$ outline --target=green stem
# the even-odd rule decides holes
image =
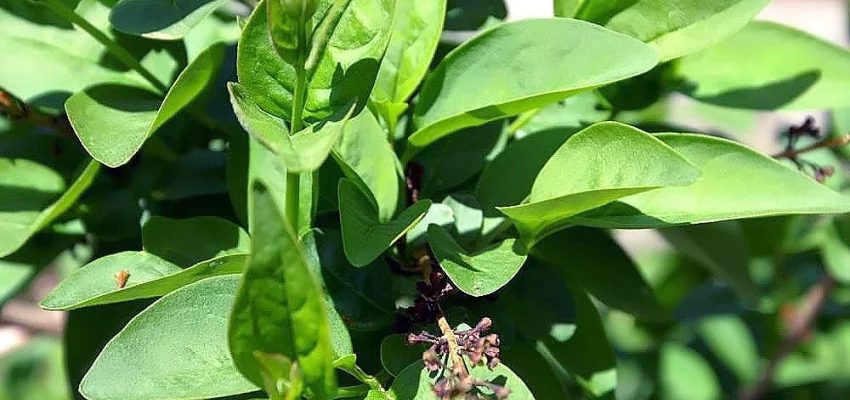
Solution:
[[[296,173],[287,173],[286,184],[286,214],[294,230],[298,232],[299,199],[300,195],[300,176]],[[297,70],[296,86],[294,91],[292,116],[290,133],[294,134],[298,132],[302,129],[303,123],[302,115],[304,106],[304,99],[306,92],[306,72],[302,68]]]
[[[77,13],[70,7],[59,0],[43,0],[44,5],[60,16],[81,28],[107,48],[108,51],[119,59],[124,64],[138,73],[149,82],[158,90],[164,93],[168,90],[167,86],[161,82],[149,71],[128,51],[122,47],[93,25]]]
[[[285,205],[286,209],[286,216],[294,231],[298,232],[299,228],[298,224],[299,218],[300,179],[300,174],[296,173],[286,173],[286,201]]]
[[[334,367],[343,371],[344,371],[365,384],[372,390],[378,391],[382,393],[388,393],[377,378],[368,374],[355,364],[351,365],[344,363],[335,363]]]

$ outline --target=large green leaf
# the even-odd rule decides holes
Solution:
[[[498,209],[510,217],[530,247],[539,239],[569,224],[569,217],[606,204],[626,196],[668,186],[685,186],[693,183],[700,175],[700,170],[684,157],[655,137],[632,127],[612,122],[607,122],[594,125],[570,137],[556,152],[543,167],[533,184],[529,198],[530,203]]]
[[[389,40],[395,0],[349,0],[336,25],[329,26],[326,49],[318,53],[317,66],[309,79],[303,118],[311,121],[323,119],[349,108],[353,101],[365,102],[368,98],[382,58]],[[273,46],[267,27],[267,13],[265,2],[261,2],[256,8],[244,28],[238,47],[237,69],[240,83],[254,96],[259,107],[266,112],[288,121],[292,116],[292,100],[296,77],[294,68],[279,57]],[[318,9],[312,20],[315,27],[323,19],[331,5],[332,0],[321,0]]]
[[[155,216],[149,219],[142,228],[143,249],[147,252],[153,254],[182,267],[187,267],[198,263],[202,261],[230,254],[243,253],[248,253],[250,248],[250,239],[248,235],[241,227],[221,218],[208,216],[195,217],[178,220]]]
[[[415,120],[419,130],[409,138],[410,145],[417,147],[424,147],[440,138],[465,127],[479,125],[489,121],[514,115],[546,105],[590,89],[643,73],[655,66],[658,60],[654,51],[639,41],[586,22],[566,19],[532,19],[500,25],[479,35],[461,46],[444,59],[425,83],[416,106]]]
[[[431,200],[423,200],[406,209],[396,218],[387,222],[380,222],[379,212],[376,206],[368,196],[358,189],[356,185],[347,179],[342,179],[339,183],[338,190],[340,202],[340,222],[342,231],[344,250],[347,258],[354,266],[361,267],[367,265],[379,257],[382,252],[387,249],[422,219],[431,204]]]
[[[250,134],[280,158],[289,171],[295,173],[316,171],[328,157],[333,147],[344,132],[348,121],[354,108],[348,108],[348,113],[335,119],[320,123],[313,124],[298,132],[291,134],[283,120],[264,111],[255,101],[257,96],[251,93],[242,85],[230,82],[228,87],[234,112],[242,125]]]
[[[146,90],[128,86],[109,84],[94,86],[73,95],[64,105],[71,124],[84,147],[95,160],[114,168],[125,164],[142,146],[148,137],[200,95],[215,77],[224,55],[225,45],[217,44],[210,47],[196,58],[179,76],[163,100],[153,93]]]
[[[336,378],[332,364],[334,353],[331,338],[330,325],[324,302],[324,294],[319,283],[311,271],[304,248],[287,222],[273,196],[261,182],[254,182],[252,205],[252,249],[232,312],[229,331],[230,347],[236,364],[245,376],[258,385],[263,383],[258,363],[253,354],[257,351],[270,354],[282,354],[298,364],[303,374],[305,383],[316,398],[331,398],[336,390]]]
[[[437,225],[430,225],[428,229],[428,241],[441,266],[454,284],[463,292],[475,297],[480,297],[493,293],[508,283],[519,271],[528,256],[517,250],[518,245],[516,239],[508,239],[473,254],[467,253],[444,229]]]
[[[548,237],[536,245],[532,251],[533,255],[557,268],[570,279],[576,279],[581,287],[609,306],[622,310],[644,319],[657,320],[667,318],[668,314],[659,303],[649,285],[641,275],[636,265],[610,235],[600,230],[580,227],[574,227],[559,232]]]
[[[100,168],[99,163],[90,161],[67,189],[62,177],[52,170],[39,164],[23,159],[12,160],[0,158],[0,201],[3,205],[0,215],[0,257],[8,255],[20,248],[33,235],[47,226],[71,207],[92,183]]]
[[[709,269],[733,287],[741,298],[751,303],[755,302],[759,295],[759,290],[749,273],[750,257],[747,239],[740,224],[735,221],[725,221],[716,223],[673,227],[660,230],[665,239],[683,254]]]
[[[433,386],[445,373],[434,374],[424,367],[423,362],[417,362],[404,369],[393,382],[390,390],[399,399],[434,399]],[[534,400],[534,396],[520,377],[504,364],[500,362],[493,371],[482,365],[469,369],[469,375],[473,379],[494,383],[507,388],[511,390],[510,398],[529,400]],[[492,391],[487,390],[483,393],[492,395]],[[467,365],[473,365],[467,360]]]
[[[350,120],[346,128],[347,134],[343,135],[333,148],[332,155],[347,178],[357,185],[374,200],[378,207],[380,222],[386,222],[393,217],[398,207],[402,189],[401,167],[397,157],[384,132],[379,123],[370,112],[365,111]]]
[[[678,90],[700,101],[727,107],[762,110],[804,110],[850,106],[850,85],[844,73],[850,68],[850,52],[836,45],[789,27],[769,22],[757,21],[747,25],[744,29],[715,46],[682,59],[677,70],[683,86]]]
[[[112,8],[109,18],[111,25],[120,31],[134,35],[163,40],[173,40],[182,38],[206,17],[227,1],[223,0],[178,0],[174,1],[162,0],[122,0]]]
[[[203,261],[191,267],[183,269],[150,253],[127,251],[113,254],[100,258],[77,270],[64,280],[42,300],[40,307],[50,310],[68,310],[105,304],[162,296],[195,282],[214,276],[233,274],[239,274],[242,270],[247,256],[243,254],[229,254]],[[124,287],[117,286],[115,276],[125,269],[129,274]]]
[[[698,181],[687,187],[669,187],[627,197],[604,207],[584,213],[572,219],[574,223],[599,227],[636,228],[661,227],[694,223],[789,214],[850,213],[850,199],[827,188],[804,174],[744,146],[729,140],[701,135],[669,133],[656,136],[700,168],[704,172]]]
[[[407,107],[406,101],[414,92],[425,75],[436,50],[442,31],[446,10],[446,0],[434,0],[432,1],[396,1],[392,35],[386,53],[379,69],[374,88],[371,94],[371,99],[375,104],[392,132],[400,115]]]
[[[673,2],[662,0],[585,0],[575,17],[581,19],[597,23],[615,31],[626,34],[652,45],[659,53],[663,62],[692,53],[711,46],[742,28],[766,6],[770,0],[680,0]]]
[[[89,400],[141,400],[171,398],[212,398],[255,391],[257,387],[241,375],[234,365],[227,346],[227,316],[233,303],[239,279],[238,274],[202,280],[165,296],[131,320],[124,329],[107,344],[80,384],[80,392]]]

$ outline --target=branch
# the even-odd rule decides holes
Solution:
[[[794,159],[805,153],[821,149],[832,149],[841,147],[850,143],[850,133],[842,136],[829,139],[814,143],[806,147],[799,149],[792,149],[794,148],[787,149],[779,153],[772,155],[773,158],[778,159]]]
[[[752,389],[742,392],[741,400],[759,400],[765,398],[772,388],[775,374],[780,363],[801,344],[805,341],[821,310],[830,292],[836,283],[830,276],[826,276],[817,284],[809,289],[802,303],[791,320],[784,340],[778,352],[765,368],[757,384]]]
[[[0,114],[7,116],[11,121],[28,121],[33,123],[50,129],[65,137],[75,137],[74,132],[66,115],[65,114],[53,115],[43,112],[38,108],[25,102],[8,91],[4,88],[0,86]]]

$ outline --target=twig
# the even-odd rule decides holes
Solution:
[[[29,104],[20,99],[4,88],[0,86],[0,114],[7,116],[11,121],[28,121],[40,126],[46,127],[55,131],[59,134],[66,137],[74,137],[73,130],[65,114],[53,115],[45,113],[38,108]]]
[[[794,159],[805,153],[821,149],[831,149],[841,147],[850,143],[850,133],[839,137],[833,138],[812,144],[806,147],[799,149],[787,149],[779,153],[772,155],[773,158],[780,159]]]
[[[827,275],[817,284],[809,289],[802,304],[798,309],[794,318],[790,323],[788,331],[778,352],[764,369],[758,383],[751,389],[743,392],[740,398],[744,400],[759,400],[764,398],[770,391],[773,385],[774,377],[780,363],[806,339],[822,308],[830,292],[835,285],[835,281]]]

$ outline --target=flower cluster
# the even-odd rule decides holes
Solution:
[[[431,265],[431,270],[428,283],[421,281],[417,282],[416,287],[417,295],[414,300],[414,305],[403,310],[403,312],[396,321],[396,330],[402,332],[407,332],[412,325],[421,324],[429,324],[434,323],[440,314],[439,300],[447,295],[456,292],[457,290],[440,267],[430,249],[426,247]]]
[[[830,166],[821,166],[812,162],[802,159],[801,155],[807,152],[823,148],[830,148],[839,147],[847,144],[848,138],[844,137],[833,139],[824,139],[819,127],[815,123],[815,119],[808,116],[802,125],[792,126],[788,129],[786,146],[783,152],[775,156],[775,158],[786,158],[792,162],[802,171],[806,171],[807,168],[811,170],[815,179],[819,182],[823,183],[828,177],[834,174],[834,168]],[[816,140],[816,143],[807,147],[801,149],[797,149],[797,144],[802,137],[808,137]]]

